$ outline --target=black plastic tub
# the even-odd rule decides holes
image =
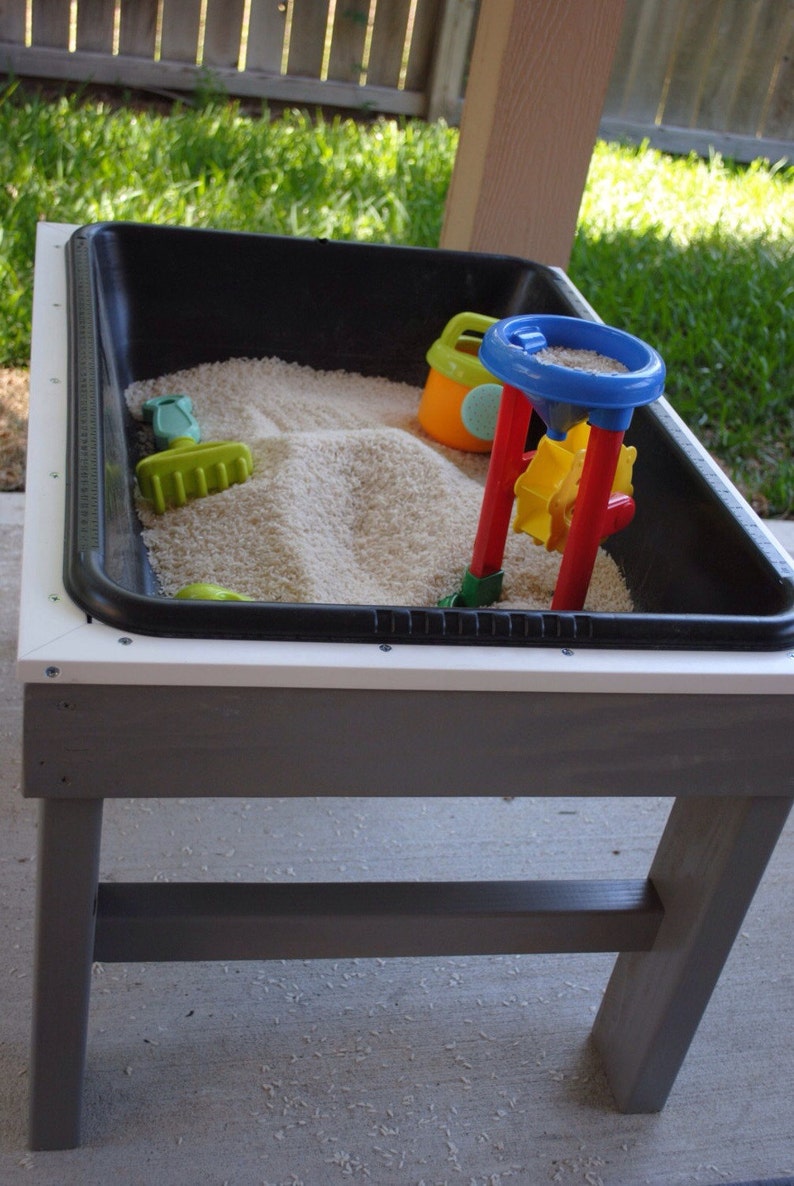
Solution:
[[[108,222],[79,229],[68,242],[70,380],[65,581],[69,594],[88,615],[123,631],[161,636],[510,646],[569,645],[617,648],[778,650],[794,643],[794,585],[790,568],[759,529],[749,509],[660,403],[636,410],[627,438],[640,452],[635,474],[636,515],[631,525],[606,543],[622,570],[637,610],[630,614],[564,613],[457,608],[180,601],[158,595],[133,501],[136,432],[123,395],[130,382],[229,357],[276,357],[324,370],[343,369],[423,386],[427,373],[426,352],[452,315],[464,310],[501,317],[522,312],[593,316],[569,281],[552,269],[512,257]]]

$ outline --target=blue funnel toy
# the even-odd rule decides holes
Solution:
[[[523,392],[547,425],[548,436],[561,441],[572,426],[586,419],[594,426],[622,433],[629,426],[634,408],[654,401],[661,394],[665,376],[664,362],[656,351],[641,340],[623,331],[596,322],[556,315],[518,315],[500,321],[485,333],[479,353],[480,360],[489,372],[505,383]],[[538,356],[547,346],[590,351],[616,361],[627,369],[608,373],[585,370],[541,360]]]

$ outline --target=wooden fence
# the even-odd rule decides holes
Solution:
[[[233,96],[298,105],[314,105],[458,121],[478,0],[0,0],[0,69],[19,76],[96,83],[156,91],[191,92],[208,85]]]
[[[695,151],[707,155],[711,148],[745,162],[764,155],[773,161],[794,155],[794,0],[626,0],[624,21],[600,129],[607,138],[649,139],[655,146],[673,152]]]
[[[22,77],[102,84],[180,94],[211,86],[230,95],[281,103],[408,115],[458,122],[478,5],[503,0],[0,0],[0,71]],[[794,157],[794,0],[628,0],[600,132],[609,138],[644,139],[671,152],[716,150],[740,159]],[[527,5],[547,0],[516,0]],[[589,0],[555,0],[577,4]]]

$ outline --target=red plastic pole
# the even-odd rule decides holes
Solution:
[[[491,456],[472,558],[469,570],[474,577],[483,578],[501,570],[514,499],[514,486],[522,470],[524,454],[532,407],[526,396],[517,388],[505,384],[500,403]]]
[[[604,533],[604,522],[617,466],[624,433],[591,426],[589,439],[569,532],[551,605],[553,611],[575,611],[583,608],[601,539]]]

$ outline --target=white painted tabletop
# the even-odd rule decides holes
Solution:
[[[70,600],[62,581],[64,538],[68,367],[65,246],[75,226],[41,222],[38,229],[35,270],[29,432],[17,674],[23,682],[92,683],[114,685],[195,685],[503,692],[682,694],[791,694],[794,690],[794,650],[767,652],[629,650],[565,647],[507,647],[396,644],[387,650],[377,643],[299,642],[167,638],[127,634],[92,619]],[[757,525],[788,564],[788,554],[759,519]]]

